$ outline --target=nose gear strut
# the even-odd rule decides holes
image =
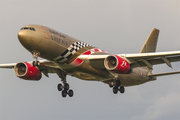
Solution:
[[[39,66],[40,64],[39,60],[38,62],[38,57],[40,56],[40,52],[39,52],[35,50],[33,52],[32,50],[32,55],[34,59],[35,57],[35,62],[34,60],[32,64],[35,68],[35,66]]]

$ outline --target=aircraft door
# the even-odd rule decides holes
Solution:
[[[47,28],[43,26],[41,27],[42,29],[44,34],[44,38],[47,39],[49,39],[49,33]]]

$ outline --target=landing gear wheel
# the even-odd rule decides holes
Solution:
[[[34,60],[32,64],[35,68],[36,64],[35,66],[35,62]]]
[[[117,94],[118,90],[118,88],[117,87],[113,87],[113,93],[116,94]]]
[[[124,93],[125,91],[125,90],[124,86],[120,86],[120,90],[119,88],[120,93]]]
[[[57,89],[60,91],[62,91],[63,88],[62,84],[58,84]]]
[[[40,65],[40,62],[38,61],[33,61],[32,65],[35,67]]]
[[[69,97],[72,97],[74,93],[73,90],[69,90],[68,93]]]
[[[69,84],[67,83],[64,84],[64,89],[67,90],[69,90]]]
[[[69,90],[70,87],[66,80],[67,72],[59,69],[60,70],[56,71],[59,76],[60,77],[63,84],[59,84],[57,85],[57,89],[60,91],[62,91],[61,95],[62,93],[62,97],[66,97],[68,94],[70,98],[71,97],[75,94],[74,93],[72,89]]]
[[[62,92],[62,97],[66,97],[67,96],[67,92],[68,91],[64,90]]]
[[[109,82],[109,87],[113,88],[112,87],[114,86],[114,82],[112,81]]]
[[[116,80],[115,83],[116,81],[116,87],[119,87],[120,85],[120,80]]]

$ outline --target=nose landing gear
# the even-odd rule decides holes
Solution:
[[[41,53],[35,50],[33,52],[32,50],[32,55],[34,59],[35,57],[35,61],[32,62],[32,64],[35,68],[35,66],[39,66],[40,65],[40,61],[39,63],[38,58],[40,54]]]

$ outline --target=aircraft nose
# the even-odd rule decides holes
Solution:
[[[23,31],[19,31],[18,34],[18,38],[21,43],[24,38],[25,40],[25,35]]]
[[[29,33],[27,31],[21,30],[18,32],[18,38],[20,42],[25,48],[29,47],[29,43],[31,42],[31,35],[29,35]]]

